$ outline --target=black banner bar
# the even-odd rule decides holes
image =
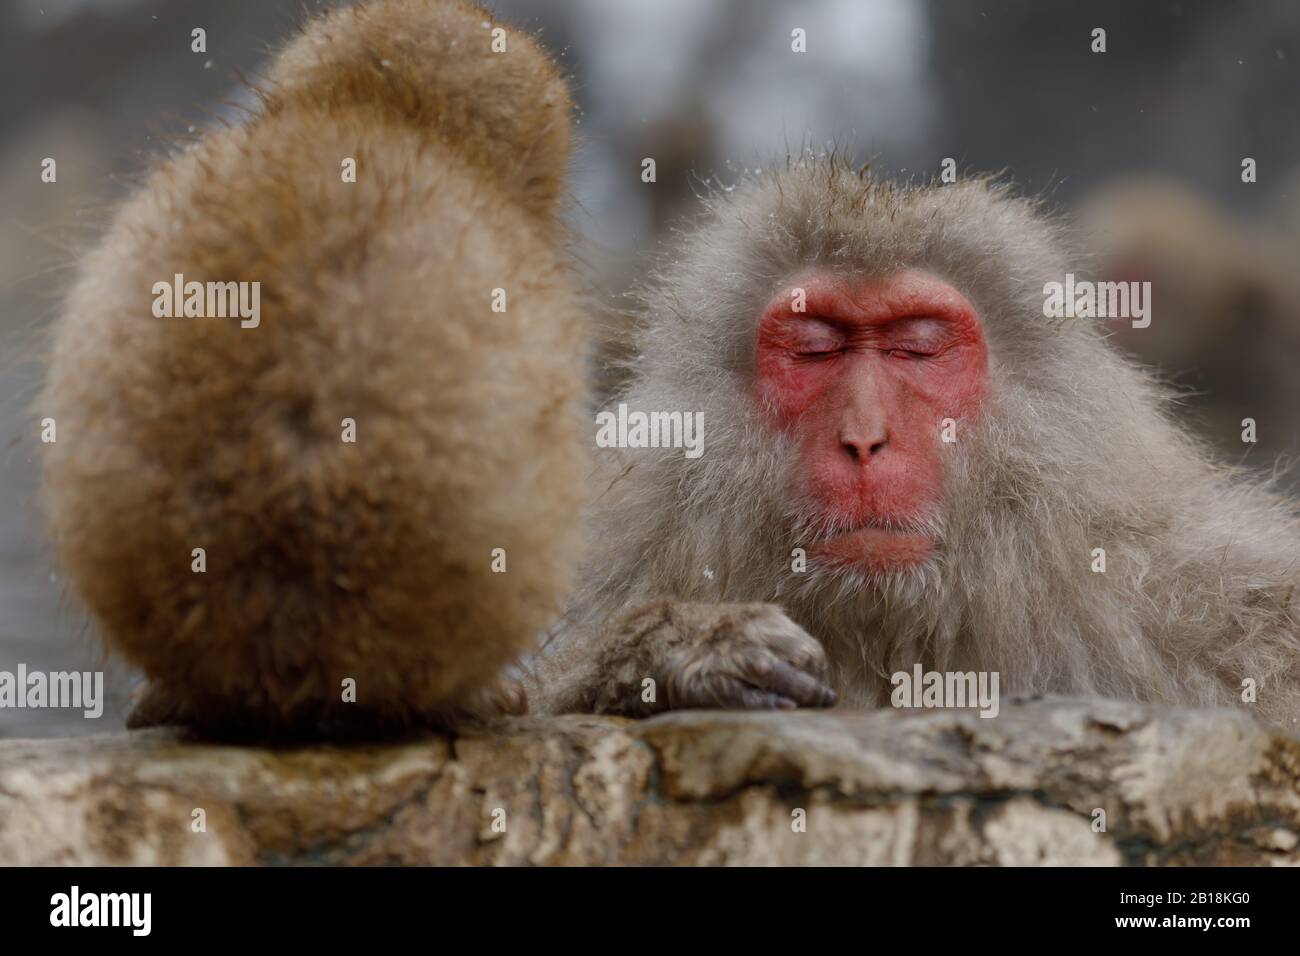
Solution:
[[[1230,944],[1243,932],[1293,927],[1298,876],[1285,868],[1172,870],[1102,869],[552,869],[43,869],[1,869],[3,933],[12,944],[34,937],[78,935],[81,940],[262,943],[277,941],[332,944],[410,937],[436,947],[472,936],[491,946],[511,937],[538,945],[639,939],[645,946],[676,934],[697,944],[704,938],[769,942],[774,934],[792,933],[810,942],[828,933],[921,931],[926,941],[999,938],[996,934],[1043,928],[1060,941],[1125,936],[1152,941],[1195,934]]]

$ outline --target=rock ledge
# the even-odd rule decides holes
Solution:
[[[0,864],[1072,864],[1300,864],[1300,741],[1237,711],[1168,709],[1098,700],[1047,699],[1004,704],[998,719],[956,712],[677,713],[642,722],[579,716],[515,719],[456,737],[354,747],[324,746],[276,750],[198,744],[166,729],[75,739],[0,741]],[[1105,812],[1105,833],[1093,830],[1099,811]]]

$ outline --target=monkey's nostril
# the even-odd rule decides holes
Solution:
[[[863,445],[864,443],[852,440],[841,440],[841,445],[848,457],[855,463],[861,462],[864,456]],[[870,458],[883,451],[887,444],[887,440],[883,439],[865,446],[865,457]]]

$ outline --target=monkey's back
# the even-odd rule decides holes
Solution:
[[[366,110],[300,106],[218,134],[169,163],[123,208],[100,246],[88,257],[63,312],[41,410],[57,420],[58,437],[46,457],[45,497],[60,560],[110,643],[195,713],[228,714],[255,726],[294,725],[337,710],[346,678],[356,680],[358,708],[395,720],[456,706],[488,683],[546,627],[567,591],[584,470],[577,414],[583,386],[582,331],[576,296],[547,226],[452,149],[441,149],[424,133]],[[260,324],[243,329],[238,318],[156,318],[152,286],[179,273],[186,282],[260,282]],[[343,182],[343,159],[356,159],[357,182]],[[494,289],[504,292],[505,312],[492,311]]]

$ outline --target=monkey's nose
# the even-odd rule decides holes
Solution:
[[[887,440],[883,438],[872,440],[864,440],[846,437],[841,437],[841,446],[850,459],[857,464],[865,458],[868,459],[880,453],[886,446]]]

